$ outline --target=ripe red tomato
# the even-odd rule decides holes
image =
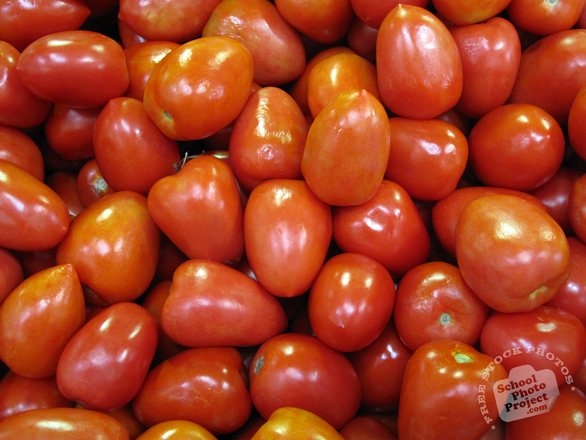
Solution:
[[[433,5],[441,16],[450,23],[456,25],[468,25],[476,23],[484,22],[497,15],[503,11],[511,2],[511,0],[492,0],[488,1],[472,2],[465,0],[433,0]]]
[[[568,117],[568,121],[567,126],[569,139],[572,150],[582,159],[586,159],[586,137],[585,126],[582,122],[586,116],[586,85],[580,89],[572,103]]]
[[[217,440],[215,436],[202,426],[192,422],[184,420],[172,420],[170,421],[162,422],[155,425],[143,432],[136,440]]]
[[[15,255],[7,249],[0,248],[0,306],[5,299],[24,279],[24,272],[21,264]]]
[[[27,172],[43,183],[45,174],[45,167],[43,156],[41,150],[33,140],[20,130],[9,126],[0,125],[0,159],[10,162]]]
[[[77,185],[79,198],[81,203],[84,208],[90,205],[101,198],[113,193],[114,191],[108,184],[103,177],[94,157],[86,162],[77,174]]]
[[[372,417],[364,416],[360,416],[354,418],[340,430],[340,434],[344,437],[345,440],[360,440],[366,438],[373,440],[397,440],[397,436],[382,422]]]
[[[374,64],[376,63],[376,42],[378,35],[378,29],[373,28],[361,20],[357,17],[354,18],[346,36],[348,46],[359,55]]]
[[[586,174],[584,174],[575,181],[570,191],[568,202],[568,216],[570,224],[575,233],[582,241],[586,241]]]
[[[275,410],[268,419],[258,430],[252,437],[251,440],[262,440],[272,438],[276,439],[315,440],[343,440],[343,438],[334,427],[322,418],[311,412],[300,408],[292,407],[283,407]]]
[[[77,175],[63,171],[56,171],[48,176],[45,180],[45,184],[55,191],[66,204],[70,215],[72,219],[80,213],[84,208],[81,204],[77,189]]]
[[[396,7],[400,3],[408,5],[418,6],[424,8],[428,6],[429,0],[379,0],[375,2],[368,0],[351,0],[352,5],[355,13],[359,18],[369,26],[375,29],[379,29],[384,19],[392,9]]]
[[[541,1],[527,0],[511,0],[506,9],[508,20],[518,28],[535,35],[544,36],[571,29],[577,22],[581,14],[584,7],[584,0]]]

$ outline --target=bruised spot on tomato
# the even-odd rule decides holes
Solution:
[[[439,318],[439,320],[438,320],[441,325],[447,325],[452,323],[453,321],[452,315],[449,313],[442,313]]]
[[[457,352],[456,352],[454,356],[454,360],[455,359],[457,363],[468,363],[472,362],[472,358],[470,356]]]
[[[264,355],[255,361],[255,369],[254,371],[256,375],[259,373],[262,368],[264,364]]]

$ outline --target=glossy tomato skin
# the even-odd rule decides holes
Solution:
[[[0,173],[3,177],[0,181],[0,210],[3,214],[0,218],[0,246],[13,250],[24,251],[40,251],[47,250],[57,245],[67,233],[69,226],[69,213],[67,207],[63,201],[53,190],[33,176],[10,162],[0,159]]]
[[[381,421],[368,416],[358,416],[353,419],[340,430],[340,434],[347,440],[360,440],[358,439],[368,438],[372,440],[397,440],[397,436],[392,432],[390,428]]]
[[[398,117],[389,119],[392,134],[391,145],[387,167],[385,173],[385,178],[402,186],[412,198],[424,201],[433,201],[443,199],[454,191],[464,173],[468,158],[468,143],[463,133],[455,126],[444,121],[436,119],[424,120],[411,119]]]
[[[412,356],[405,372],[400,400],[398,424],[398,437],[403,440],[436,438],[467,439],[481,437],[499,417],[499,413],[492,390],[494,382],[508,378],[506,370],[499,363],[488,375],[485,370],[493,362],[493,358],[477,351],[468,344],[445,339],[430,342],[420,347]],[[479,390],[483,390],[484,402],[479,402]]]
[[[413,352],[402,342],[396,330],[394,323],[390,321],[386,328],[376,340],[366,347],[355,352],[349,353],[347,355],[357,374],[361,385],[362,395],[360,408],[367,411],[384,412],[395,411],[398,407],[404,372],[407,364]]]
[[[322,201],[333,206],[352,206],[364,203],[372,198],[380,186],[383,179],[390,148],[390,128],[384,107],[374,96],[365,90],[352,89],[341,93],[326,105],[310,127],[301,163],[302,173],[311,191]]]
[[[537,371],[544,369],[552,370],[555,374],[558,386],[572,382],[572,375],[578,372],[586,355],[586,329],[581,321],[572,314],[563,310],[544,305],[526,313],[494,313],[488,318],[482,331],[480,343],[483,352],[493,357],[502,356],[502,365],[509,371],[516,366],[530,365]],[[507,358],[502,354],[508,350],[513,350],[513,354]]]
[[[32,93],[45,100],[77,107],[98,107],[107,103],[110,99],[122,95],[128,87],[129,79],[123,49],[117,42],[105,35],[93,31],[75,30],[55,33],[39,38],[29,45],[20,56],[17,67],[21,81]]]
[[[24,274],[22,266],[20,262],[12,252],[6,249],[0,248],[0,306],[4,300],[12,291],[15,288],[24,280]]]
[[[47,408],[27,411],[15,415],[0,423],[0,439],[7,440],[22,438],[53,440],[86,440],[98,438],[106,440],[129,440],[129,436],[123,425],[112,417],[96,411],[73,408]]]
[[[567,127],[568,131],[568,137],[573,151],[582,159],[586,158],[586,146],[584,125],[582,122],[586,116],[586,87],[582,87],[577,94],[570,108]]]
[[[442,339],[450,339],[460,341],[473,346],[479,341],[481,330],[488,316],[488,308],[476,295],[464,281],[458,268],[448,263],[439,261],[426,263],[413,268],[402,277],[397,288],[395,315],[395,325],[402,340],[413,352],[422,345],[433,340]]]
[[[20,130],[13,127],[0,125],[0,159],[10,162],[29,173],[40,181],[44,181],[45,173],[43,156],[41,150],[33,140]]]
[[[238,115],[244,106],[249,95],[253,79],[254,68],[252,55],[242,44],[230,38],[214,36],[206,38],[199,38],[183,44],[165,56],[154,68],[146,84],[143,101],[148,114],[162,132],[168,137],[178,140],[193,140],[205,138],[228,126]]]
[[[190,258],[207,258],[231,266],[237,265],[244,253],[243,210],[237,183],[229,166],[222,160],[212,156],[205,155],[188,161],[178,173],[161,179],[152,186],[148,196],[148,208],[152,217],[161,230],[183,252]]]
[[[506,9],[508,18],[516,27],[535,35],[544,36],[571,29],[578,21],[584,7],[584,0],[571,0],[551,2],[534,2],[526,0],[511,0]]]
[[[462,66],[457,46],[453,38],[444,24],[432,13],[420,7],[400,4],[386,16],[380,27],[377,43],[377,66],[379,90],[384,104],[392,112],[400,116],[417,119],[426,119],[433,118],[453,107],[460,98],[463,86]]]
[[[266,420],[278,408],[293,406],[309,411],[323,419],[337,429],[345,425],[356,413],[359,407],[361,395],[360,384],[355,371],[346,357],[340,352],[329,347],[313,336],[290,333],[276,336],[261,345],[254,357],[250,366],[250,389],[252,400],[256,409]]]
[[[332,235],[332,221],[331,208],[316,197],[303,180],[274,179],[265,182],[255,188],[250,195],[244,215],[244,236],[247,259],[256,277],[262,286],[274,295],[281,297],[292,297],[302,295],[310,288],[326,258]]]
[[[133,402],[134,413],[142,424],[148,427],[167,421],[179,419],[197,423],[215,435],[230,433],[241,427],[248,419],[253,409],[247,385],[247,376],[241,356],[235,348],[227,347],[210,347],[208,348],[190,348],[168,359],[150,371],[141,389]]]
[[[63,171],[57,171],[50,174],[45,180],[45,184],[57,193],[67,205],[69,213],[72,219],[80,213],[84,209],[80,202],[77,187],[77,175]]]
[[[378,35],[378,30],[369,26],[357,17],[355,17],[346,35],[347,45],[359,55],[374,64],[376,63],[376,42]]]
[[[529,311],[550,300],[567,278],[570,270],[570,253],[566,237],[559,225],[545,212],[534,205],[516,196],[504,195],[491,195],[471,201],[463,210],[457,224],[455,234],[456,255],[459,268],[465,281],[488,307],[503,312],[518,312]]]
[[[433,0],[433,4],[439,14],[450,23],[457,25],[468,25],[476,23],[484,22],[501,13],[511,2],[511,0],[497,0],[474,2],[468,2],[465,0]]]
[[[327,345],[339,351],[348,352],[360,350],[371,344],[386,328],[393,312],[395,297],[395,286],[392,277],[382,265],[371,258],[360,254],[342,253],[331,258],[324,264],[311,288],[308,305],[309,319],[313,330],[318,338]]]
[[[400,3],[410,5],[426,8],[429,2],[428,0],[408,0],[404,1],[396,0],[382,0],[375,2],[368,0],[351,0],[352,5],[355,13],[361,20],[374,29],[379,29],[384,19],[391,10]]]
[[[281,85],[288,83],[296,79],[303,73],[305,66],[305,49],[302,41],[297,31],[283,18],[274,4],[266,0],[223,0],[213,11],[203,30],[202,37],[221,36],[233,38],[249,50],[254,62],[254,81],[262,86]]]
[[[79,171],[77,177],[77,185],[80,202],[84,208],[90,205],[101,198],[113,193],[114,191],[107,183],[103,176],[95,158],[92,158],[86,162]]]
[[[426,261],[430,255],[431,243],[430,237],[417,208],[408,193],[400,185],[385,179],[373,198],[361,205],[349,207],[336,207],[333,214],[333,238],[337,245],[345,252],[359,253],[374,259],[380,263],[394,276],[400,276],[413,267]]]
[[[154,275],[158,262],[161,233],[148,212],[146,197],[132,191],[120,191],[103,198],[83,210],[74,220],[68,233],[57,248],[57,264],[70,263],[74,265],[83,285],[87,286],[106,304],[135,300],[146,291]]]
[[[523,191],[531,191],[547,182],[555,175],[562,163],[565,151],[565,141],[563,131],[555,119],[544,110],[534,105],[517,103],[501,106],[492,110],[482,117],[472,129],[468,139],[470,154],[470,164],[477,177],[487,186],[503,187]]]
[[[136,99],[128,97],[118,97],[110,100],[102,110],[97,118],[93,132],[94,154],[98,165],[105,179],[114,191],[133,191],[146,196],[154,183],[164,177],[175,174],[175,169],[174,165],[180,161],[180,152],[176,141],[165,136],[157,127],[149,117],[142,102]],[[121,167],[122,162],[125,166]]]
[[[0,41],[0,124],[23,128],[28,128],[36,126],[40,124],[45,120],[51,109],[51,102],[39,98],[30,92],[23,84],[17,71],[17,64],[21,54],[17,49],[5,41]]]
[[[217,346],[255,346],[284,331],[288,323],[284,310],[275,297],[270,294],[256,281],[235,269],[214,261],[196,259],[185,262],[175,270],[170,295],[166,300],[161,313],[161,324],[164,331],[171,339],[182,345],[192,347]]]
[[[192,422],[184,420],[172,420],[170,421],[162,422],[155,425],[148,429],[139,436],[136,440],[216,440],[215,436],[202,426]]]
[[[15,288],[0,306],[0,358],[16,374],[32,378],[47,378],[55,375],[58,361],[67,343],[85,323],[85,303],[78,276],[72,264],[65,264],[46,269],[29,277]]]
[[[586,175],[581,175],[574,183],[570,191],[568,202],[568,216],[570,224],[576,234],[582,241],[586,241]]]
[[[290,407],[283,407],[275,410],[268,419],[251,438],[251,440],[261,440],[268,439],[281,440],[290,439],[325,440],[343,440],[343,438],[334,427],[322,418],[311,412],[300,408]]]
[[[64,395],[71,400],[79,402],[86,408],[101,411],[111,411],[122,407],[130,402],[138,392],[150,367],[158,343],[158,330],[154,317],[142,306],[128,302],[121,302],[108,307],[82,327],[68,343],[59,360],[56,375],[59,388]]]
[[[493,17],[487,21],[476,25],[460,26],[452,26],[448,28],[454,39],[458,48],[463,68],[463,89],[461,97],[456,106],[462,112],[472,118],[479,119],[489,111],[506,103],[515,82],[519,68],[521,56],[521,43],[515,27],[507,20],[501,17]]]

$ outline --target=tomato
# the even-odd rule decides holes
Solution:
[[[570,108],[567,126],[568,132],[568,136],[572,150],[582,159],[586,159],[586,133],[584,130],[584,125],[582,122],[586,116],[586,87],[582,87],[577,94]]]
[[[144,308],[131,302],[121,302],[107,308],[83,326],[67,344],[60,357],[56,373],[57,382],[60,390],[69,399],[80,403],[86,408],[101,411],[111,411],[126,405],[135,397],[143,383],[154,356],[158,340],[158,332],[155,318]]]
[[[337,245],[345,252],[359,253],[374,259],[380,263],[394,276],[401,276],[410,269],[426,261],[430,254],[431,242],[429,234],[416,206],[410,196],[400,185],[384,179],[382,184],[372,199],[358,206],[336,207],[333,214],[333,238]]]
[[[382,183],[390,149],[390,128],[385,109],[375,97],[365,90],[352,89],[342,93],[328,103],[316,118],[310,128],[304,150],[301,165],[302,173],[310,189],[319,199],[328,204],[336,206],[360,205],[373,197]]]
[[[129,79],[123,50],[117,42],[107,36],[92,31],[75,30],[49,34],[34,41],[22,53],[16,66],[21,80],[27,89],[42,99],[75,107],[89,108],[104,105],[112,98],[122,95],[128,87]]]
[[[310,288],[325,260],[332,237],[332,221],[331,208],[316,197],[303,180],[274,179],[265,182],[256,187],[250,195],[244,215],[244,240],[248,262],[261,285],[274,295],[281,297],[292,297],[302,295]]]
[[[568,202],[568,216],[570,225],[576,234],[582,241],[586,241],[586,174],[582,174],[574,183],[570,191]]]
[[[351,0],[352,5],[355,13],[359,18],[369,26],[375,29],[379,29],[384,19],[388,14],[393,9],[400,3],[407,5],[417,6],[423,8],[427,8],[429,1],[427,0],[407,0],[403,1],[397,0],[381,0],[374,2],[370,0]]]
[[[557,120],[560,125],[565,126],[568,121],[569,112],[575,98],[581,88],[586,81],[586,72],[581,67],[586,61],[585,55],[586,41],[586,29],[573,29],[565,31],[561,31],[536,41],[522,53],[518,75],[508,101],[510,103],[523,103],[532,104],[543,109]]]
[[[265,180],[273,178],[294,179],[301,179],[301,161],[308,131],[308,127],[303,114],[298,105],[288,93],[276,87],[264,87],[251,95],[242,111],[234,123],[229,142],[229,152],[230,164],[235,176],[242,187],[249,192],[260,183]]]
[[[586,329],[584,325],[577,317],[566,311],[543,305],[529,312],[519,313],[493,313],[486,322],[482,332],[480,341],[483,353],[495,357],[500,356],[502,365],[509,371],[514,367],[529,365],[537,371],[544,369],[550,369],[555,375],[558,386],[572,382],[572,375],[578,372],[586,355]],[[509,356],[504,352],[511,351]]]
[[[82,283],[94,292],[104,303],[109,304],[126,301],[134,301],[146,291],[154,275],[158,260],[160,240],[160,231],[149,215],[146,197],[130,191],[121,191],[102,198],[85,209],[74,219],[67,234],[58,246],[56,259],[59,264],[72,263],[76,270]]]
[[[202,426],[192,422],[184,420],[173,420],[159,423],[153,426],[140,435],[136,440],[216,440],[215,436]]]
[[[125,58],[129,74],[129,85],[124,95],[142,101],[146,85],[151,74],[156,65],[170,52],[181,45],[178,43],[167,41],[149,41],[140,43],[124,49]]]
[[[285,313],[279,302],[254,280],[235,269],[213,261],[203,260],[189,260],[178,267],[174,273],[171,290],[161,312],[161,325],[165,333],[173,340],[182,345],[192,347],[217,346],[255,346],[282,332],[288,325]]]
[[[361,254],[349,253],[342,253],[331,258],[324,264],[312,286],[309,297],[308,310],[311,326],[318,338],[327,345],[339,351],[348,352],[363,349],[379,337],[386,327],[392,315],[395,298],[395,286],[392,277],[382,265],[374,260]]]
[[[62,200],[66,203],[70,215],[72,219],[80,213],[84,208],[81,204],[77,189],[77,177],[75,174],[62,171],[58,171],[49,175],[45,180],[45,184],[59,195]]]
[[[460,98],[463,86],[462,64],[455,41],[446,27],[437,17],[427,10],[417,6],[399,4],[385,18],[380,27],[377,43],[377,66],[379,90],[384,104],[394,114],[408,118],[423,119],[434,118],[456,105]]]
[[[376,42],[378,35],[378,29],[373,28],[368,25],[357,17],[354,18],[346,36],[347,43],[349,47],[362,57],[374,64],[376,63]]]
[[[45,138],[50,148],[63,158],[67,160],[73,160],[88,159],[94,156],[93,141],[93,133],[95,124],[102,107],[86,108],[76,108],[61,104],[55,104],[43,125]]]
[[[570,253],[566,237],[559,225],[547,213],[521,198],[509,195],[490,195],[473,200],[463,210],[458,221],[455,232],[456,255],[459,268],[465,281],[484,303],[495,310],[508,313],[530,311],[551,299],[567,278],[570,270]]]
[[[15,255],[7,249],[0,248],[0,306],[13,289],[15,289],[24,279],[24,272],[21,264]]]
[[[310,411],[337,429],[341,428],[353,418],[359,407],[361,396],[360,382],[352,365],[342,353],[329,347],[314,337],[306,335],[289,333],[273,337],[260,346],[252,361],[250,368],[250,392],[254,406],[264,418],[268,419],[275,410],[290,406]]]
[[[412,356],[406,368],[400,400],[398,423],[398,437],[403,440],[436,438],[440,437],[466,440],[482,436],[500,415],[492,390],[495,383],[508,377],[503,365],[497,364],[493,371],[487,372],[486,368],[493,363],[493,359],[464,343],[444,339],[430,342],[421,346]]]
[[[58,361],[67,343],[85,323],[85,306],[79,278],[73,266],[69,264],[65,264],[46,269],[27,278],[12,291],[0,306],[0,358],[17,375],[33,378],[47,378],[55,375]]]
[[[205,138],[215,133],[232,122],[243,108],[249,95],[252,83],[254,67],[250,53],[241,43],[229,38],[217,36],[193,40],[183,44],[168,54],[155,66],[146,84],[143,101],[149,117],[166,136],[178,140],[192,140]]]
[[[520,65],[521,53],[521,43],[515,27],[507,20],[501,17],[493,17],[487,21],[476,25],[452,26],[448,28],[454,39],[458,48],[463,70],[463,88],[461,97],[456,106],[463,113],[473,118],[479,119],[491,110],[505,104],[513,88]]]
[[[129,440],[129,436],[123,425],[112,417],[96,411],[73,408],[48,408],[46,409],[37,409],[23,412],[8,418],[0,423],[0,439],[7,440],[21,438],[55,440],[78,440],[88,438],[99,438],[105,440]]]
[[[339,53],[328,57],[316,64],[312,69],[308,77],[307,89],[308,97],[308,104],[312,115],[315,119],[319,113],[331,100],[344,91],[355,89],[363,89],[367,91],[380,101],[381,99],[378,89],[376,68],[374,64],[358,55],[347,53]]]
[[[390,124],[392,133],[389,158],[385,174],[385,178],[402,186],[412,198],[425,201],[441,200],[453,192],[464,173],[468,157],[468,143],[463,133],[453,125],[437,119],[421,120],[402,118],[390,118]]]
[[[511,2],[511,0],[494,0],[475,2],[471,2],[464,0],[433,0],[433,5],[439,14],[447,21],[455,25],[468,25],[476,23],[484,22],[501,13]]]
[[[376,340],[363,349],[346,354],[355,369],[361,385],[362,395],[360,408],[369,411],[383,412],[396,410],[399,405],[399,400],[405,368],[413,352],[400,339],[392,319],[385,329]]]
[[[114,191],[108,184],[103,177],[95,158],[88,160],[79,171],[77,177],[77,185],[79,198],[82,206],[87,207],[101,198],[113,193]]]
[[[396,440],[397,436],[382,422],[374,418],[366,416],[360,416],[353,419],[340,430],[340,434],[347,440],[357,440],[365,438],[376,440]]]
[[[38,379],[19,376],[10,370],[0,381],[0,421],[19,413],[35,409],[46,408],[73,407],[73,402],[63,396],[58,387],[55,377]]]
[[[570,273],[566,281],[558,290],[555,296],[549,301],[545,305],[559,308],[571,313],[582,321],[586,326],[586,274],[582,269],[583,262],[586,261],[586,244],[576,237],[568,237],[571,259],[571,266]]]
[[[214,10],[204,28],[202,33],[203,37],[220,36],[233,38],[249,50],[254,62],[254,81],[262,86],[281,85],[291,82],[300,76],[304,72],[306,58],[305,49],[298,33],[281,15],[275,5],[267,0],[222,0]],[[242,75],[239,65],[238,73],[235,77]]]
[[[128,48],[141,43],[147,42],[148,40],[131,30],[122,20],[118,19],[117,22],[118,33],[120,37],[121,43],[123,48]],[[117,0],[117,4],[120,2]]]
[[[237,184],[230,167],[219,158],[204,155],[188,161],[176,175],[164,177],[153,185],[148,196],[148,208],[151,216],[162,231],[183,252],[190,258],[207,258],[232,266],[236,266],[244,253],[243,211]]]
[[[140,422],[148,428],[162,422],[176,420],[183,420],[197,423],[215,435],[230,433],[241,427],[248,419],[253,409],[247,385],[247,376],[241,356],[235,348],[227,347],[210,347],[208,348],[190,348],[172,357],[150,370],[141,389],[132,404],[134,412]]]
[[[204,27],[215,7],[219,4],[221,0],[176,1],[134,0],[120,0],[118,17],[123,22],[133,31],[147,40],[158,41],[167,41],[181,43],[200,37]]]
[[[146,430],[146,428],[140,424],[132,412],[132,408],[130,404],[118,409],[112,411],[102,412],[105,414],[113,418],[122,424],[129,436],[129,440],[135,440],[140,434]],[[86,409],[78,403],[74,406],[77,408]]]
[[[174,165],[180,161],[180,152],[176,141],[165,136],[157,127],[149,117],[142,102],[136,99],[127,97],[120,97],[110,100],[100,113],[95,124],[93,132],[94,153],[98,165],[109,186],[115,191],[134,191],[146,196],[154,183],[164,177],[175,174],[175,169]],[[122,162],[125,166],[121,167]]]
[[[584,7],[584,0],[541,1],[523,0],[511,0],[506,9],[507,14],[509,21],[517,27],[535,35],[544,36],[571,29],[577,22],[581,14]]]
[[[153,280],[153,284],[163,281],[172,280],[173,274],[177,267],[188,259],[186,255],[182,252],[179,249],[168,237],[163,234],[161,237],[161,242],[159,254],[159,262]]]
[[[45,173],[43,156],[41,150],[34,141],[20,130],[9,126],[4,126],[0,125],[0,159],[10,162],[27,172],[40,181],[44,181]]]
[[[517,103],[501,106],[492,110],[482,117],[472,129],[468,138],[470,153],[470,164],[475,174],[485,185],[509,188],[524,191],[531,191],[547,182],[555,175],[563,161],[565,149],[565,141],[563,131],[555,119],[542,109],[533,105]]]
[[[343,438],[334,427],[322,418],[315,414],[302,408],[290,407],[283,407],[275,410],[268,419],[259,429],[253,437],[252,435],[252,440],[261,440],[268,439],[283,440],[287,439],[304,440],[343,440]]]
[[[17,49],[5,41],[0,41],[0,124],[23,128],[28,128],[36,126],[40,124],[45,120],[51,109],[51,102],[39,98],[30,92],[23,84],[17,71],[17,64],[21,54]]]
[[[465,282],[458,268],[448,263],[438,261],[426,263],[413,268],[401,278],[397,290],[395,309],[395,324],[402,341],[413,351],[422,345],[433,340],[442,339],[450,339],[463,342],[473,347],[479,340],[482,328],[488,316],[488,308],[476,295]]]

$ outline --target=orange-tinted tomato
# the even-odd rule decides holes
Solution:
[[[263,440],[267,439],[282,440],[297,438],[308,440],[343,440],[343,438],[333,426],[322,418],[311,412],[300,408],[290,407],[283,407],[274,411],[265,423],[260,427],[251,440]]]
[[[137,438],[137,440],[216,440],[215,436],[202,426],[192,422],[184,420],[172,420],[170,421],[162,422],[155,425],[148,429]]]
[[[577,22],[581,14],[584,7],[584,0],[566,0],[546,1],[524,0],[511,0],[506,9],[508,19],[518,28],[535,35],[544,36],[571,29]]]
[[[487,0],[471,2],[466,0],[433,0],[433,4],[439,14],[447,21],[455,25],[467,25],[486,21],[502,12],[511,2],[511,0]]]

